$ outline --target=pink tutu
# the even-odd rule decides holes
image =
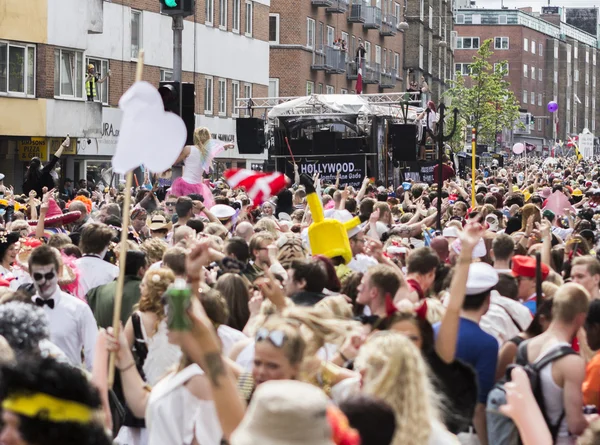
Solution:
[[[178,177],[172,184],[170,193],[179,197],[182,196],[186,196],[190,194],[198,194],[203,196],[204,200],[203,204],[208,210],[214,206],[214,199],[211,191],[209,187],[204,183],[194,184],[186,182],[182,177]]]

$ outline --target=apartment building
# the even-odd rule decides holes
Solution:
[[[74,140],[62,163],[63,175],[76,179],[95,177],[109,165],[117,143],[121,114],[118,105],[119,97],[133,84],[138,54],[142,48],[146,53],[143,79],[158,87],[158,82],[173,79],[172,18],[160,14],[159,0],[27,0],[3,0],[3,11],[8,19],[0,21],[0,162],[0,171],[6,175],[6,182],[19,189],[28,160],[35,155],[47,160],[68,132]],[[267,96],[269,81],[269,0],[197,0],[195,15],[184,19],[183,42],[183,82],[194,83],[196,124],[208,126],[216,138],[233,141],[238,110],[234,108],[237,97]],[[86,101],[85,74],[87,64],[93,64],[102,77],[110,71],[112,76],[97,86],[97,95],[93,102]],[[221,155],[223,166],[251,167],[251,163],[263,163],[264,156],[239,155],[237,147]]]
[[[454,59],[452,46],[449,44],[454,22],[453,17],[452,1],[446,0],[421,0],[406,2],[406,18],[409,26],[406,32],[407,43],[405,54],[406,85],[415,84],[421,88],[425,81],[429,91],[424,97],[437,103],[441,100],[443,93],[449,86],[447,80],[452,78]]]
[[[504,132],[502,136],[502,146],[509,147],[516,142],[526,142],[536,145],[537,150],[553,146],[553,139],[566,140],[571,135],[580,133],[586,128],[595,133],[600,117],[595,106],[599,92],[596,87],[598,48],[598,41],[595,37],[561,21],[559,14],[537,14],[515,10],[459,9],[456,14],[455,30],[457,34],[455,40],[455,71],[468,77],[470,62],[484,40],[492,39],[493,65],[506,60],[508,64],[507,80],[520,103],[521,119],[526,128]],[[556,117],[547,111],[547,103],[553,100],[560,104]]]
[[[363,94],[379,93],[389,91],[405,91],[403,73],[404,29],[408,28],[403,18],[405,0],[294,0],[271,0],[269,19],[270,67],[269,97],[300,96],[314,94],[338,94],[355,93],[359,64],[363,65]],[[362,43],[364,53],[358,50]]]

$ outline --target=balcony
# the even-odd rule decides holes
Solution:
[[[375,6],[364,6],[365,14],[365,19],[363,23],[364,29],[380,29],[382,24],[382,13],[381,9]]]
[[[348,10],[349,4],[349,0],[330,0],[331,6],[326,7],[326,12],[329,13],[344,13]]]
[[[103,108],[100,102],[77,101],[56,99],[52,100],[47,100],[46,125],[47,126],[46,135],[50,137],[64,137],[65,134],[69,134],[73,137],[98,138],[102,137],[102,114]]]
[[[313,62],[310,69],[319,70],[323,70],[330,74],[340,74],[345,72],[346,68],[346,52],[336,47],[326,45],[314,51],[313,56]]]
[[[356,60],[352,60],[347,62],[346,67],[346,74],[347,80],[356,80],[358,76],[358,68]]]
[[[366,63],[363,72],[363,84],[376,84],[380,83],[381,77],[381,68],[380,64],[376,63]]]
[[[380,36],[393,36],[397,34],[397,28],[398,20],[396,16],[390,15],[384,15],[383,17],[382,24],[380,30]]]
[[[311,0],[311,2],[313,6],[322,7],[330,7],[333,5],[334,1],[335,0]]]
[[[365,23],[366,17],[366,7],[361,3],[353,3],[350,7],[350,13],[348,16],[347,21],[350,23]]]
[[[393,70],[393,69],[386,72],[381,72],[380,88],[385,89],[391,88],[395,88],[396,86],[396,81],[397,77],[396,70]]]

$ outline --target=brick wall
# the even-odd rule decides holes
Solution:
[[[38,44],[36,50],[36,97],[43,98],[50,98],[54,97],[54,47],[49,45],[42,44]]]

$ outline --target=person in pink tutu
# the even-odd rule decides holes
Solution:
[[[203,173],[209,173],[212,161],[216,155],[225,149],[232,148],[235,144],[227,144],[211,139],[211,134],[209,129],[205,127],[200,127],[195,129],[194,134],[194,145],[184,147],[176,163],[184,161],[183,175],[175,180],[171,188],[171,194],[178,196],[186,196],[190,194],[201,194],[204,198],[204,204],[209,210],[214,204],[214,199],[211,191],[209,187],[203,180]]]

